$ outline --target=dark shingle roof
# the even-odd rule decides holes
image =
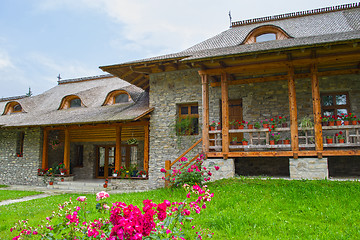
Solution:
[[[139,60],[123,63],[124,65],[136,63],[159,61],[174,59],[178,59],[182,61],[199,59],[223,55],[247,53],[277,49],[282,49],[292,47],[303,47],[311,45],[333,43],[337,41],[356,40],[360,39],[359,35],[360,27],[360,3],[343,5],[328,8],[311,10],[310,14],[306,11],[301,14],[294,13],[286,14],[282,17],[268,17],[257,20],[248,20],[241,24],[237,23],[236,26],[229,29],[213,37],[191,47],[181,52],[170,54]],[[266,25],[273,25],[278,27],[285,31],[291,38],[289,39],[241,45],[249,33],[254,29]]]
[[[39,95],[17,100],[22,105],[24,112],[13,114],[0,116],[0,126],[8,127],[23,126],[38,126],[66,124],[78,124],[104,122],[132,120],[150,110],[148,103],[148,93],[116,77],[106,76],[102,78],[96,77],[92,80],[88,78],[84,81],[72,81],[65,84],[60,84],[53,88]],[[114,90],[124,90],[129,93],[132,99],[129,103],[125,103],[108,106],[102,106],[107,95]],[[86,107],[58,110],[61,100],[68,95],[77,95]],[[0,110],[2,114],[7,102],[0,102]]]

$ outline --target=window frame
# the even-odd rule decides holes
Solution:
[[[349,114],[350,112],[351,107],[350,103],[349,94],[348,92],[344,92],[338,91],[340,92],[324,92],[320,94],[321,102],[321,106],[322,116],[324,116],[324,112],[327,111],[334,111],[334,115],[336,116],[340,115],[338,113],[338,109],[346,109]],[[337,105],[336,102],[336,96],[339,95],[346,95],[346,104],[342,105]],[[330,106],[324,106],[323,104],[323,100],[322,100],[324,96],[332,96],[333,102],[334,103]]]
[[[21,131],[17,133],[16,148],[16,156],[19,157],[23,157],[24,143],[25,136],[25,132],[23,131]]]
[[[179,135],[185,136],[188,135],[199,135],[199,107],[198,103],[180,103],[182,104],[178,104],[178,110],[177,123],[178,123],[183,119],[189,118],[193,119],[197,119],[197,123],[195,124],[198,126],[193,126],[193,123],[191,123],[192,129],[188,131],[190,132],[185,132],[179,131],[176,127],[176,134]],[[187,107],[188,109],[188,114],[183,114],[182,115],[181,110],[183,107]],[[192,114],[191,111],[191,107],[193,107],[196,106],[197,108],[197,112],[196,114]]]

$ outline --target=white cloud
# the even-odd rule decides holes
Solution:
[[[10,57],[8,53],[0,49],[0,71],[1,69],[10,68],[14,68],[14,66],[11,60],[10,61]]]

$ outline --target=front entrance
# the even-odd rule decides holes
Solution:
[[[242,103],[242,99],[236,99],[234,100],[229,100],[229,122],[236,121],[242,122],[243,120],[243,114]],[[235,142],[241,142],[243,138],[243,133],[231,133],[230,136],[230,141]]]
[[[107,177],[112,175],[115,169],[115,145],[110,145],[108,146],[98,146],[97,149],[97,164],[96,177],[99,178],[107,178]]]

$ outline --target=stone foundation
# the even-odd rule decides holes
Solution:
[[[235,176],[235,168],[234,159],[226,159],[228,160],[220,159],[216,159],[210,158],[212,159],[208,159],[203,162],[203,167],[205,167],[212,172],[211,181],[213,181],[225,178],[231,178]],[[218,166],[220,167],[218,171],[215,170],[214,166]]]
[[[149,189],[149,180],[145,180],[137,179],[139,180],[131,179],[111,179],[111,185],[115,187],[117,191],[118,190],[125,191],[125,192],[129,191],[145,191]],[[164,182],[163,184],[162,188],[164,186]]]
[[[327,179],[329,178],[328,169],[328,159],[326,158],[319,159],[317,158],[297,158],[299,159],[290,158],[289,161],[290,174],[290,178],[295,179],[307,179],[314,180],[323,179]]]

